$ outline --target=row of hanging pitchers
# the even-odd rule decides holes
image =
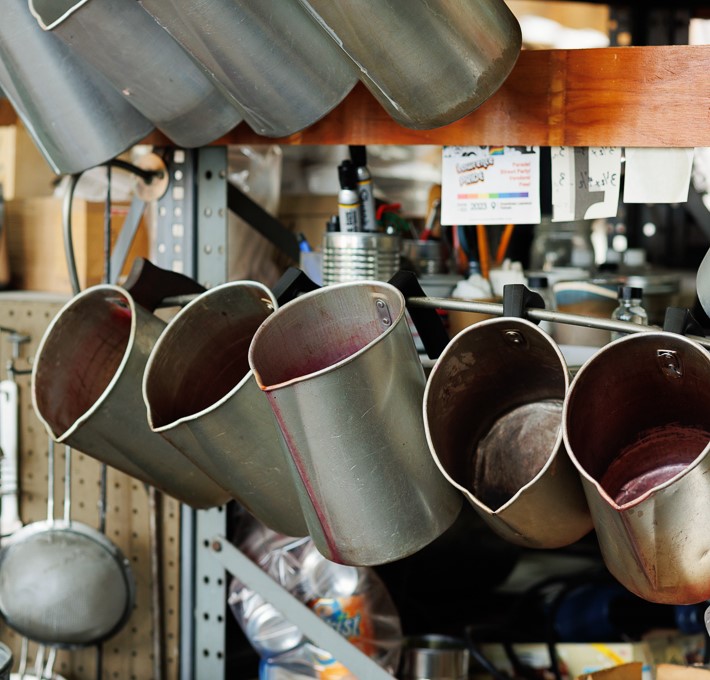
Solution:
[[[197,508],[215,507],[234,499],[270,528],[290,536],[310,535],[321,553],[332,561],[359,566],[384,564],[417,552],[444,532],[455,520],[465,498],[499,537],[530,548],[557,548],[571,544],[595,529],[605,565],[631,591],[653,602],[691,604],[710,598],[710,465],[706,455],[710,438],[710,355],[701,345],[680,334],[657,330],[629,335],[602,348],[581,367],[572,381],[560,347],[533,322],[513,315],[484,320],[461,331],[445,347],[426,375],[410,331],[405,296],[392,282],[360,281],[311,290],[279,306],[272,291],[257,282],[235,281],[198,294],[166,323],[123,288],[103,284],[83,291],[68,302],[48,326],[35,359],[32,378],[33,408],[52,436]]]

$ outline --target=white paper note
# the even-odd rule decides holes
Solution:
[[[694,153],[694,148],[625,148],[626,161],[623,200],[626,203],[681,203],[687,201]]]
[[[501,147],[485,146],[463,147],[452,146],[443,148],[442,165],[442,209],[441,224],[446,225],[500,224],[538,224],[540,220],[540,185],[539,147]]]
[[[616,216],[618,208],[621,170],[621,149],[617,147],[563,147],[551,147],[551,167],[553,212],[552,221],[566,221],[612,217]]]

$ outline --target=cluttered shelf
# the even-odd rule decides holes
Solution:
[[[707,123],[710,98],[710,46],[655,46],[572,50],[523,50],[515,67],[498,92],[471,114],[452,124],[432,130],[408,129],[396,123],[361,84],[357,85],[343,102],[321,120],[299,133],[275,140],[259,136],[243,123],[214,144],[277,143],[292,145],[341,144],[427,144],[460,145],[503,143],[510,145],[532,145],[685,147],[710,145],[710,127]],[[170,141],[156,132],[146,141],[160,145]]]

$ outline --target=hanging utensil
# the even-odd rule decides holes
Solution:
[[[224,135],[241,122],[242,118],[233,100],[218,90],[203,68],[192,59],[168,33],[136,2],[117,2],[110,0],[29,0],[30,9],[43,29],[59,37],[72,51],[94,67],[139,111],[177,145],[191,148],[205,145]]]
[[[48,456],[48,516],[46,521],[33,523],[16,532],[8,543],[0,549],[0,612],[10,627],[31,640],[47,645],[68,648],[81,647],[96,644],[112,636],[122,628],[132,611],[135,597],[135,582],[128,562],[119,549],[101,533],[88,526],[71,520],[71,449],[66,447],[64,519],[54,520],[54,442],[50,437]]]
[[[3,3],[0,25],[0,85],[50,166],[56,173],[75,173],[97,165],[115,157],[150,133],[153,127],[109,82],[81,59],[56,36],[44,33],[29,11],[26,0],[12,0]]]
[[[698,269],[696,277],[696,292],[700,303],[706,315],[710,317],[710,248],[702,260]]]

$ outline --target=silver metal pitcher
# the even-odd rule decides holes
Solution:
[[[402,294],[388,283],[365,281],[333,285],[305,294],[286,304],[267,319],[253,337],[248,360],[260,388],[264,390],[275,414],[298,475],[300,500],[310,533],[318,550],[331,561],[358,566],[382,564],[410,555],[431,542],[453,523],[461,508],[461,499],[437,470],[427,450],[421,413],[425,377],[405,316],[405,303]]]
[[[605,564],[611,572],[628,590],[650,601],[672,604],[692,604],[710,598],[710,537],[707,530],[707,514],[710,503],[710,408],[710,353],[685,336],[660,331],[632,335],[606,345],[584,364],[572,382],[564,408],[563,435],[572,459],[581,476]]]
[[[328,37],[295,0],[140,0],[140,4],[200,63],[205,66],[222,88],[240,105],[246,122],[256,133],[270,137],[283,137],[299,131],[311,125],[340,103],[357,81],[357,70],[354,64]]]
[[[376,0],[354,0],[346,3],[329,0],[299,0],[360,68],[360,79],[395,121],[409,128],[427,129],[446,125],[468,114],[488,99],[506,79],[517,60],[522,44],[521,29],[514,15],[502,0],[394,0],[387,2]]]
[[[79,56],[105,76],[130,103],[176,144],[189,148],[205,145],[224,135],[241,122],[242,117],[232,100],[217,89],[207,74],[153,18],[135,2],[124,2],[113,0],[29,0],[30,9],[43,29],[57,35]]]
[[[143,395],[147,408],[150,427],[190,458],[195,464],[223,487],[253,515],[273,530],[291,536],[303,536],[308,533],[292,476],[290,459],[282,448],[281,435],[266,398],[257,385],[248,364],[248,349],[254,333],[277,306],[269,289],[257,282],[239,281],[220,285],[198,296],[173,317],[151,352],[143,378]]]
[[[573,543],[591,530],[592,522],[578,475],[562,443],[562,408],[569,382],[569,375],[563,356],[551,338],[534,324],[524,319],[503,317],[485,320],[466,328],[453,338],[435,364],[428,378],[424,399],[424,419],[430,451],[443,474],[455,488],[459,489],[491,529],[510,542],[531,548],[558,548]]]
[[[229,493],[213,481],[179,451],[149,428],[141,395],[141,381],[150,352],[166,324],[138,305],[126,291],[116,286],[100,285],[85,290],[70,300],[53,319],[41,340],[32,370],[32,399],[35,412],[53,439],[66,444],[155,487],[197,509],[222,505],[230,499]]]
[[[31,14],[26,0],[8,0],[3,3],[0,25],[0,84],[34,141],[55,173],[76,173],[112,159],[142,139],[152,131],[153,125],[125,100],[103,76],[85,62],[56,36],[43,32]]]

